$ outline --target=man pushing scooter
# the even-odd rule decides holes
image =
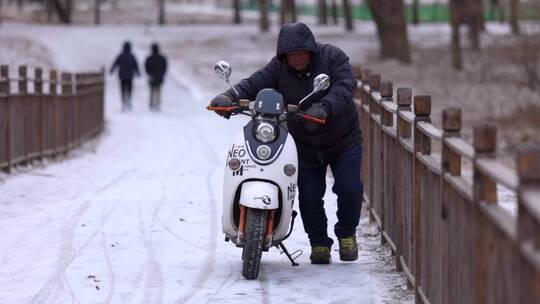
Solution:
[[[353,261],[358,258],[358,247],[356,239],[356,229],[359,222],[363,193],[363,185],[360,178],[360,172],[362,148],[361,144],[362,138],[355,106],[353,100],[353,93],[357,84],[347,55],[340,49],[335,46],[316,42],[310,29],[303,23],[284,24],[279,33],[276,56],[263,68],[234,86],[238,93],[238,97],[232,89],[215,97],[210,104],[215,107],[226,107],[241,99],[254,100],[258,92],[264,88],[272,88],[281,94],[286,105],[295,104],[313,90],[313,82],[316,75],[326,74],[331,77],[332,83],[330,87],[309,97],[298,108],[310,116],[326,120],[326,124],[318,124],[292,116],[287,119],[288,128],[296,143],[299,163],[298,177],[299,207],[305,230],[309,237],[311,248],[310,261],[314,264],[329,264],[331,260],[331,248],[334,241],[327,235],[327,218],[325,213],[323,196],[326,188],[326,170],[329,165],[335,180],[332,190],[337,196],[337,222],[333,229],[339,241],[340,260]],[[228,112],[217,112],[221,115],[228,116]]]

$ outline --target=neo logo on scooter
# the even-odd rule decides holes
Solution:
[[[258,200],[256,199],[262,200],[262,202],[266,205],[270,205],[271,203],[271,198],[269,196],[265,195],[261,197],[254,197],[254,200]]]

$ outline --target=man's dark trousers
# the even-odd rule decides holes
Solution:
[[[337,195],[338,210],[337,215],[338,221],[333,229],[338,239],[354,235],[359,221],[363,195],[363,185],[361,181],[360,172],[362,149],[360,145],[356,145],[343,153],[333,160],[316,162],[304,162],[300,156],[298,181],[299,191],[299,206],[304,228],[309,237],[311,246],[324,246],[331,247],[333,243],[332,239],[327,236],[327,218],[325,214],[323,197],[326,189],[326,174],[327,166],[330,165],[334,178],[334,185],[331,190]]]

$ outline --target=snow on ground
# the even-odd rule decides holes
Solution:
[[[246,281],[241,276],[241,250],[223,241],[220,216],[223,166],[229,141],[245,122],[242,118],[226,121],[205,110],[208,98],[226,87],[211,76],[212,63],[227,54],[227,46],[217,44],[215,52],[175,49],[181,41],[201,42],[213,35],[219,41],[232,27],[215,26],[158,28],[130,26],[93,28],[89,27],[32,26],[16,24],[2,24],[0,41],[13,37],[34,41],[50,52],[54,66],[64,70],[87,70],[110,65],[125,38],[133,40],[139,61],[146,55],[150,42],[159,41],[170,54],[171,70],[163,91],[163,112],[154,113],[147,110],[148,90],[144,78],[135,82],[134,112],[126,113],[120,111],[118,86],[115,77],[107,77],[106,104],[107,129],[100,138],[71,153],[70,157],[9,176],[0,185],[0,229],[3,233],[0,251],[0,303],[239,303],[413,303],[412,293],[406,290],[404,276],[394,273],[389,249],[381,246],[376,227],[368,222],[365,212],[359,231],[360,257],[356,263],[341,263],[335,251],[332,266],[309,265],[309,245],[299,219],[292,237],[285,243],[291,251],[303,250],[299,267],[293,268],[276,248],[264,254],[259,281]],[[243,77],[242,70],[254,69],[261,59],[272,52],[273,48],[258,53],[243,52],[246,62],[234,72],[234,77]],[[254,28],[239,28],[232,37],[245,39],[267,39],[269,47],[276,38],[272,35],[259,37]],[[331,227],[335,220],[335,195],[327,193],[327,209]]]

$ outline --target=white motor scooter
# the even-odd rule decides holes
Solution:
[[[275,246],[279,248],[287,255],[293,266],[297,266],[292,256],[281,242],[289,236],[292,230],[296,213],[293,208],[297,185],[297,176],[298,158],[295,142],[287,130],[286,123],[287,115],[297,115],[312,122],[324,124],[325,120],[312,117],[298,111],[298,106],[292,105],[286,108],[281,94],[272,89],[263,89],[257,95],[255,101],[241,100],[229,107],[208,107],[209,110],[228,112],[232,115],[245,114],[252,118],[235,138],[228,151],[224,177],[223,198],[223,212],[222,223],[226,241],[231,240],[238,247],[242,247],[243,275],[246,279],[257,279],[262,251],[268,251],[270,247]],[[314,93],[327,89],[331,83],[328,75],[322,74],[315,78],[313,91],[298,103],[300,104]],[[229,82],[231,67],[226,61],[219,61],[215,66],[215,72],[230,85],[238,96],[238,92]]]

